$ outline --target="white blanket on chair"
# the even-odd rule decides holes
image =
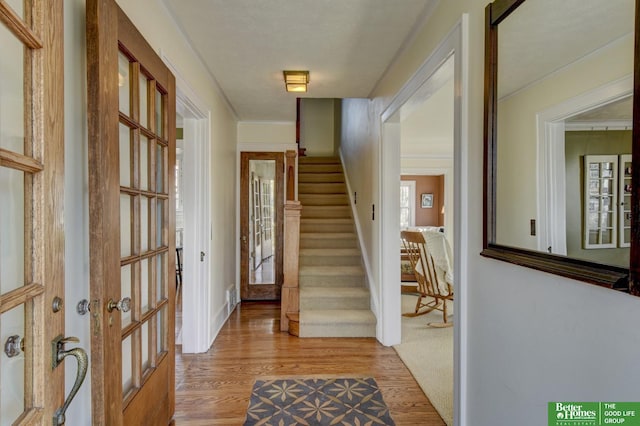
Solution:
[[[448,242],[445,237],[444,233],[431,231],[423,231],[427,249],[431,255],[437,268],[443,275],[439,277],[444,279],[445,281],[452,286],[454,282],[453,271],[453,266],[451,249]]]

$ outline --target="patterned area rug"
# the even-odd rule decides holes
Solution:
[[[340,378],[336,379],[297,379],[257,380],[254,385],[244,426],[262,425],[266,426],[319,425],[363,426],[368,425],[395,425],[375,380],[371,378]]]

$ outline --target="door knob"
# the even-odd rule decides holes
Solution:
[[[128,312],[130,311],[131,303],[131,298],[127,297],[126,297],[121,300],[117,302],[113,301],[113,299],[108,300],[107,308],[108,312],[112,312],[114,309],[123,312]]]

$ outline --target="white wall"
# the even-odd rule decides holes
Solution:
[[[461,314],[467,318],[466,370],[462,417],[469,426],[500,426],[505,425],[538,426],[547,423],[547,402],[552,401],[636,401],[640,399],[637,384],[640,380],[640,371],[634,358],[640,351],[640,331],[632,325],[640,321],[640,299],[587,284],[481,257],[482,243],[482,184],[484,56],[484,29],[486,0],[450,0],[440,2],[429,22],[418,34],[378,86],[371,104],[387,104],[465,13],[469,14],[468,59],[469,70],[468,149],[467,190],[468,214],[460,219],[470,228],[467,252],[469,284],[466,296],[467,310]],[[377,160],[374,155],[379,146],[380,108],[367,109],[368,100],[356,100],[344,102],[343,127],[354,131],[343,134],[342,149],[348,174],[358,187],[358,216],[365,219],[370,213],[370,202],[377,200]],[[371,249],[378,232],[369,225],[364,239]],[[369,253],[371,262],[376,258],[372,249]]]
[[[235,282],[235,253],[236,241],[234,229],[235,213],[235,189],[233,184],[236,173],[235,164],[236,120],[207,72],[171,19],[161,0],[119,0],[119,5],[136,25],[156,52],[162,52],[186,80],[208,110],[211,123],[211,169],[215,171],[211,180],[211,223],[212,245],[211,279],[208,304],[210,318],[202,318],[203,321],[212,321],[211,327],[216,333],[226,317],[219,315],[225,308],[225,288]],[[81,298],[88,298],[89,290],[88,197],[86,83],[85,0],[65,0],[65,7],[65,238],[66,320],[67,334],[80,337],[82,347],[90,350],[89,318],[79,316],[75,311],[75,305]],[[68,412],[68,423],[82,425],[91,424],[91,411],[90,374]],[[75,377],[75,368],[67,368],[67,391],[71,386]]]
[[[313,156],[330,156],[335,154],[334,149],[335,126],[334,105],[334,99],[314,99],[301,99],[300,128],[300,143],[301,147],[306,148],[306,155]]]

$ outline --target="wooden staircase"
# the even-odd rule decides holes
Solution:
[[[298,197],[303,207],[300,226],[299,287],[300,300],[299,325],[299,337],[375,337],[376,319],[370,309],[370,294],[366,285],[361,253],[359,247],[340,159],[331,157],[300,157],[298,167]]]

